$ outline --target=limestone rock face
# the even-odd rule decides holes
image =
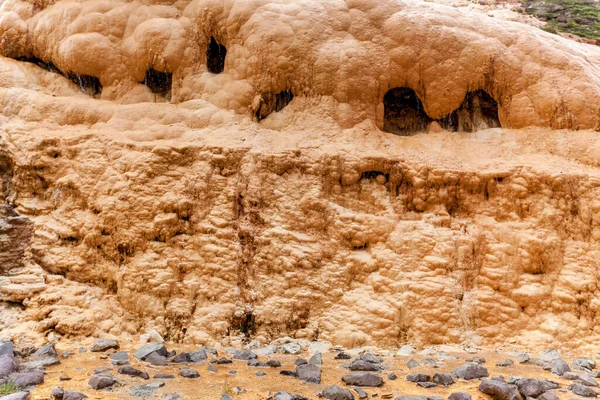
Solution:
[[[524,346],[598,346],[600,294],[596,289],[600,234],[600,49],[554,36],[531,27],[427,2],[381,0],[337,1],[198,0],[173,2],[67,1],[44,2],[5,0],[0,17],[0,49],[7,58],[0,58],[0,168],[3,200],[18,214],[0,217],[0,301],[11,302],[10,323],[0,323],[0,336],[16,337],[24,331],[39,335],[132,337],[151,328],[167,340],[207,344],[238,331],[266,340],[287,335],[309,340],[316,337],[346,346],[455,343],[502,344],[514,341]],[[407,138],[383,132],[386,93],[401,86],[421,107],[416,123],[431,133]],[[451,118],[463,118],[465,102],[480,111],[497,102],[497,120],[475,133],[449,132]]]

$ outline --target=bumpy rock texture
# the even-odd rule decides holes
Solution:
[[[600,49],[550,35],[535,28],[423,2],[370,0],[324,1],[176,1],[173,5],[111,1],[6,1],[0,7],[0,49],[7,58],[0,58],[0,161],[4,201],[21,216],[35,225],[34,235],[24,222],[6,235],[16,246],[0,279],[0,300],[12,302],[7,315],[21,323],[0,325],[3,334],[16,336],[21,331],[67,335],[136,335],[145,328],[154,328],[167,339],[206,343],[238,330],[266,338],[283,335],[326,338],[345,345],[461,342],[503,342],[513,338],[525,345],[600,343],[596,260],[600,253],[600,134]],[[384,125],[384,95],[394,86],[413,89],[430,119],[441,119],[460,107],[467,93],[483,89],[497,102],[500,127],[469,134],[442,132],[403,138],[379,131]],[[31,252],[21,262],[12,256],[28,246]]]

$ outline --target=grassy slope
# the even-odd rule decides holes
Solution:
[[[592,0],[525,0],[524,5],[527,12],[547,22],[546,30],[553,32],[559,31],[574,34],[588,39],[595,40],[600,45],[600,2],[596,2]]]

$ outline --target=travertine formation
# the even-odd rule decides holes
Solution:
[[[10,0],[0,6],[0,47],[7,58],[0,58],[0,159],[4,201],[36,225],[29,254],[22,265],[1,269],[0,300],[23,304],[17,311],[20,324],[0,325],[0,333],[19,337],[19,333],[135,336],[152,327],[171,340],[208,343],[241,331],[265,339],[287,334],[310,339],[318,337],[348,346],[473,342],[499,345],[511,341],[528,346],[593,346],[600,342],[596,313],[600,302],[597,287],[600,222],[600,50],[525,26],[417,1],[182,1],[169,5],[148,2],[70,1],[47,2]],[[497,103],[499,127],[468,134],[445,131],[430,124],[430,134],[406,138],[383,132],[385,93],[398,86],[413,90],[430,120],[442,120],[460,107],[468,93],[483,91]]]

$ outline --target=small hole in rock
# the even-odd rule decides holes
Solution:
[[[146,74],[144,80],[142,83],[150,89],[152,93],[160,95],[164,97],[170,97],[170,94],[172,86],[172,73],[168,72],[159,72],[152,68],[151,68],[146,71]]]
[[[285,108],[289,103],[293,100],[294,96],[291,90],[285,90],[276,94],[271,92],[261,93],[261,104],[255,115],[258,121],[260,121],[264,119],[273,112],[278,112]]]
[[[384,122],[383,131],[403,136],[410,136],[422,131],[426,131],[428,125],[432,120],[425,112],[421,101],[417,96],[414,90],[406,87],[397,87],[389,90],[384,97]]]
[[[207,51],[207,67],[209,72],[217,74],[224,72],[224,67],[227,50],[225,46],[218,43],[215,38],[211,36],[208,46]]]

